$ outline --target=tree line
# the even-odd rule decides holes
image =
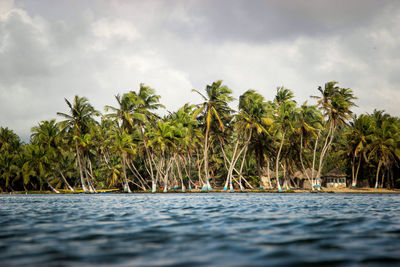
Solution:
[[[341,88],[336,81],[327,82],[316,91],[317,104],[311,105],[306,102],[300,104],[295,101],[293,91],[284,87],[278,87],[274,99],[267,100],[255,90],[248,90],[239,97],[237,110],[231,109],[232,90],[218,80],[202,90],[192,90],[203,98],[202,103],[184,105],[176,111],[161,117],[156,111],[165,108],[155,90],[141,83],[138,90],[115,96],[115,104],[106,106],[103,114],[95,109],[85,97],[76,96],[71,100],[65,99],[66,109],[57,113],[58,122],[54,119],[42,121],[32,128],[29,143],[24,143],[11,129],[0,127],[0,191],[5,192],[62,188],[74,191],[80,188],[85,192],[94,192],[100,188],[120,188],[127,192],[134,190],[166,192],[171,189],[184,190],[197,188],[207,192],[216,187],[231,191],[250,189],[275,189],[281,191],[299,187],[292,175],[298,170],[306,174],[311,190],[320,189],[322,174],[333,168],[338,168],[346,172],[351,178],[351,186],[390,187],[399,187],[400,130],[400,120],[380,110],[375,110],[370,114],[355,115],[351,109],[356,106],[354,92],[348,88]]]

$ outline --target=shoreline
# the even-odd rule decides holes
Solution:
[[[334,193],[343,194],[400,194],[400,189],[390,189],[380,188],[376,189],[372,188],[322,188],[322,191],[313,191],[305,189],[296,189],[280,192],[276,190],[246,190],[242,192],[238,190],[231,193],[253,193],[268,194],[272,193],[289,194],[301,194],[305,193],[318,194],[336,194]],[[223,191],[220,189],[216,189],[212,191],[204,191],[192,189],[185,192],[178,190],[171,190],[167,192],[158,191],[154,193],[147,191],[133,191],[132,194],[166,194],[170,193],[191,194],[205,194],[209,193],[213,194],[218,193],[225,194],[229,194],[229,191]],[[1,192],[0,195],[7,195],[42,194],[58,194],[51,191],[15,191],[13,192]],[[63,192],[59,194],[63,194],[68,195],[73,194],[79,194],[81,193]],[[107,193],[110,194],[127,194],[122,192]]]

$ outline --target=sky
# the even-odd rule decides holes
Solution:
[[[223,0],[105,1],[0,0],[0,126],[12,129],[24,140],[28,140],[31,128],[43,120],[57,118],[56,112],[69,112],[64,98],[71,100],[76,95],[87,97],[94,107],[104,113],[104,105],[116,105],[115,95],[138,89],[141,82],[154,88],[168,110],[173,111],[188,102],[195,104],[203,101],[192,89],[202,90],[214,81],[221,80],[232,90],[236,99],[248,89],[255,89],[268,100],[273,98],[279,85],[294,90],[297,102],[301,103],[307,100],[311,103],[310,96],[318,94],[317,88],[329,81],[338,81],[340,87],[351,88],[357,97],[355,113],[372,112],[375,108],[386,111],[395,116],[400,116],[400,0],[294,0],[290,1],[274,0]],[[236,109],[237,101],[231,104]]]

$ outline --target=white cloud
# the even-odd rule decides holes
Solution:
[[[0,16],[7,13],[13,8],[14,4],[14,0],[3,0],[1,1],[0,2]]]
[[[63,97],[70,99],[76,94],[87,97],[101,112],[106,104],[115,105],[114,95],[138,89],[140,83],[144,83],[156,89],[169,110],[175,110],[186,102],[199,103],[201,99],[191,92],[192,88],[203,90],[206,85],[221,79],[233,90],[236,98],[247,89],[256,89],[268,99],[272,99],[277,86],[283,85],[293,90],[300,103],[317,92],[316,87],[330,80],[338,80],[341,86],[353,88],[358,98],[359,112],[371,112],[373,108],[384,109],[399,117],[400,111],[396,100],[400,98],[400,54],[400,9],[394,4],[384,9],[376,10],[376,14],[365,23],[362,13],[358,13],[356,26],[351,25],[351,16],[346,14],[348,28],[338,27],[323,18],[324,25],[333,26],[328,34],[321,34],[321,29],[316,30],[314,35],[310,30],[296,31],[289,35],[285,33],[277,37],[278,31],[274,29],[271,38],[250,36],[243,32],[247,28],[237,28],[236,38],[234,28],[221,35],[223,28],[211,30],[212,23],[221,22],[226,19],[234,23],[234,13],[245,14],[239,10],[244,6],[235,5],[217,18],[212,2],[184,1],[174,5],[159,1],[119,2],[94,2],[95,6],[84,6],[83,11],[69,10],[58,10],[56,14],[48,12],[48,5],[29,6],[33,3],[28,1],[17,8],[10,2],[0,4],[0,125],[10,127],[26,138],[31,127],[41,120],[56,117],[56,112],[68,110]],[[259,17],[247,18],[247,25],[256,25]],[[310,11],[316,24],[320,18]],[[274,10],[281,4],[274,2]],[[295,21],[303,19],[299,13]],[[251,33],[264,33],[253,29]],[[286,8],[283,12],[293,12]]]

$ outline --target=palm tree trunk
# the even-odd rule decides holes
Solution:
[[[179,162],[179,156],[175,156],[174,158],[178,173],[178,175],[181,181],[181,185],[182,189],[181,187],[182,192],[185,192],[185,187],[182,175],[181,169],[178,160]]]
[[[320,156],[319,165],[317,176],[317,178],[319,178],[321,174],[322,169],[324,161],[324,158],[326,153],[329,149],[333,140],[335,129],[333,125],[331,125],[327,135],[325,143]],[[328,143],[328,139],[329,137],[329,141]]]
[[[145,136],[143,132],[143,128],[141,124],[139,124],[139,127],[141,136],[144,143],[146,154],[147,155],[150,169],[150,173],[152,182],[152,192],[155,192],[156,190],[156,185],[154,177],[153,167],[152,165],[153,159],[152,161],[152,156],[149,151],[147,146],[147,142]],[[143,161],[146,162],[146,161],[147,160]]]
[[[204,182],[202,178],[201,177],[201,165],[202,165],[199,154],[199,150],[197,148],[196,151],[197,163],[196,161],[198,172],[198,182],[200,186],[200,183],[203,187],[205,183]]]
[[[85,157],[83,155],[83,167],[87,183],[89,190],[90,193],[94,193],[93,187],[89,178],[89,173],[87,167],[87,161]]]
[[[284,163],[280,165],[283,165],[281,166],[283,170],[283,190],[288,190],[289,188],[286,175],[286,163],[284,159]]]
[[[83,176],[82,165],[81,160],[80,153],[77,143],[75,144],[76,150],[78,163],[80,174],[82,189],[86,194],[88,191],[88,190],[85,184]]]
[[[318,132],[318,133],[314,146],[313,154],[312,171],[311,169],[312,173],[311,178],[312,184],[311,182],[312,190],[314,190],[314,178],[315,178],[314,176],[316,156],[316,152],[317,148],[320,135],[321,131],[320,129]]]
[[[354,187],[358,186],[357,185],[358,175],[361,163],[362,158],[360,156],[358,163],[355,175],[355,180]]]
[[[160,159],[159,159],[157,164],[155,164],[156,172],[157,170],[156,174],[156,178],[155,183],[157,186],[158,181],[161,180],[162,174],[162,166],[163,162],[161,156]],[[153,188],[152,187],[152,191],[153,193],[157,191],[153,191]]]
[[[223,143],[221,139],[218,141],[220,141],[220,145],[223,156],[225,168],[226,168],[228,171],[230,167],[228,167],[228,164],[231,164],[231,161],[229,161],[226,155],[225,151],[223,147]],[[229,181],[229,171],[228,172],[228,174],[226,179],[225,182],[224,186],[223,191],[226,191],[228,189]]]
[[[314,190],[313,184],[312,177],[310,178],[305,168],[303,160],[303,135],[301,132],[300,137],[300,151],[299,151],[301,166],[302,166],[303,174],[306,175],[307,178],[311,186],[311,189]]]
[[[188,189],[190,190],[192,189],[191,185],[195,186],[194,185],[194,184],[192,180],[192,166],[193,168],[192,163],[192,152],[189,150],[187,157],[188,156],[187,164],[188,168],[188,171],[187,175],[189,180],[189,185]]]
[[[188,178],[188,190],[190,190],[192,189],[191,185],[195,185],[192,180],[191,177],[191,156],[189,153],[186,160],[186,157],[183,157],[182,160],[184,161],[183,164],[183,168]]]
[[[270,190],[271,189],[273,188],[272,186],[270,174],[270,160],[268,157],[267,164],[267,177],[269,185]]]
[[[207,127],[205,136],[204,147],[204,165],[205,179],[205,183],[203,186],[202,190],[205,191],[211,191],[212,189],[212,188],[209,182],[209,175],[208,156],[208,142],[209,132],[209,128]]]
[[[280,192],[282,191],[281,185],[280,187],[279,176],[279,160],[280,156],[284,141],[285,135],[285,131],[282,135],[282,139],[281,142],[276,159],[276,181],[279,193]]]
[[[164,178],[164,192],[167,192],[168,190],[168,178],[170,169],[172,165],[172,158],[170,158],[166,164],[166,170]]]
[[[233,186],[232,183],[233,169],[236,162],[236,158],[235,160],[237,150],[239,143],[239,139],[237,139],[232,156],[232,157],[229,168],[228,172],[228,176],[229,182],[230,192],[234,192]]]
[[[89,165],[89,173],[91,180],[93,189],[96,194],[97,192],[94,185],[95,179],[93,175],[93,173],[91,161],[92,160],[88,159]]]
[[[242,181],[242,172],[244,165],[244,163],[245,161],[248,148],[248,146],[245,147],[247,148],[245,148],[241,164],[239,172],[241,173],[239,173],[240,181],[239,179],[240,187],[241,191],[245,191],[243,190]]]
[[[147,189],[146,184],[147,186],[146,182],[137,169],[134,164],[132,160],[130,159],[128,160],[127,158],[126,164],[134,176],[135,177],[138,179],[141,185],[143,191],[146,191]],[[132,169],[131,167],[132,165]]]
[[[121,159],[122,166],[124,179],[124,192],[127,193],[132,193],[132,192],[129,186],[127,177],[126,172],[126,156],[124,152],[122,152]]]
[[[352,187],[355,187],[355,157],[356,159],[355,154],[353,157],[351,166],[352,170]]]
[[[65,177],[62,172],[58,169],[58,171],[62,177],[63,179],[63,180],[67,186],[70,191],[75,192],[74,190],[67,181]]]
[[[378,187],[379,174],[382,163],[381,159],[378,164],[376,175],[376,180],[375,187],[373,188],[377,189]]]

